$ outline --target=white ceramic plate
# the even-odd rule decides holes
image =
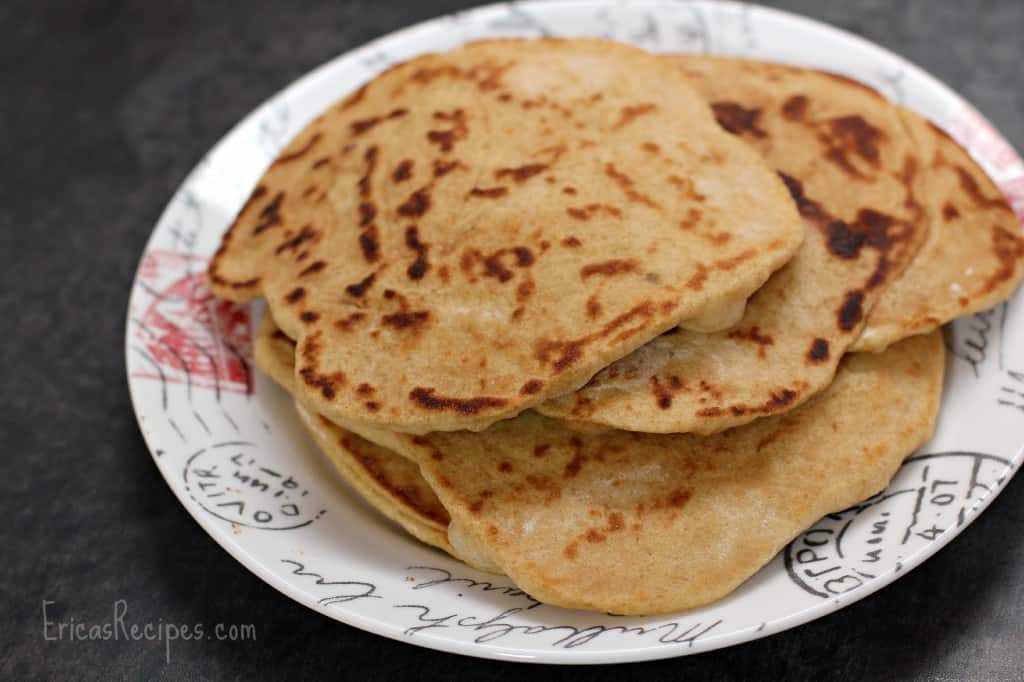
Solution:
[[[474,656],[559,663],[621,662],[684,655],[759,638],[828,614],[885,586],[949,542],[988,505],[1021,463],[1024,427],[1024,296],[954,324],[947,338],[951,352],[941,417],[935,438],[907,462],[887,490],[856,508],[822,519],[731,596],[705,608],[673,616],[621,617],[542,606],[504,579],[480,573],[412,540],[361,502],[338,478],[300,427],[288,396],[251,368],[251,344],[257,309],[213,300],[204,281],[205,264],[237,210],[279,148],[323,108],[395,62],[476,39],[497,36],[604,36],[663,52],[710,52],[792,63],[841,72],[926,115],[970,149],[1024,215],[1024,164],[1009,145],[977,112],[944,85],[896,55],[835,28],[777,11],[733,3],[586,0],[494,5],[443,17],[394,33],[337,58],[290,85],[237,125],[190,174],[159,220],[141,260],[129,306],[126,335],[127,373],[139,424],[157,465],[180,501],[210,535],[246,567],[292,599],[345,623],[410,643]]]

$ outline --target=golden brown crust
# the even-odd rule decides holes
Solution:
[[[455,432],[415,436],[359,427],[362,436],[418,461],[424,477],[450,515],[449,551],[485,569],[505,572],[524,590],[545,603],[625,614],[649,614],[697,607],[725,596],[770,560],[786,543],[825,514],[847,508],[884,488],[906,455],[929,439],[940,402],[945,349],[939,332],[906,340],[879,354],[849,354],[830,388],[789,413],[768,418],[712,436],[643,434],[627,432],[578,433],[530,411],[479,433]],[[289,353],[256,358],[274,376],[289,377]]]
[[[543,417],[527,414],[478,434],[432,434],[428,444],[444,456],[428,459],[406,441],[406,449],[418,454],[426,477],[452,515],[452,524],[523,589],[546,603],[627,614],[645,614],[693,608],[723,597],[769,561],[787,542],[826,513],[843,509],[883,489],[906,455],[929,439],[941,394],[944,351],[939,333],[902,342],[883,354],[850,356],[830,389],[789,414],[768,418],[715,436],[647,435],[615,431],[595,435],[574,433]]]
[[[730,328],[710,335],[681,330],[659,337],[598,373],[583,389],[537,406],[540,412],[567,422],[658,433],[712,433],[794,408],[828,385],[843,355],[860,333],[871,309],[898,275],[909,265],[926,237],[928,223],[922,206],[925,169],[895,107],[867,87],[816,71],[722,58],[686,56],[671,58],[701,95],[709,100],[721,126],[749,143],[778,171],[806,225],[806,239],[794,258],[751,297],[741,319]]]
[[[705,105],[670,64],[636,49],[602,41],[489,41],[399,64],[317,119],[285,148],[239,215],[208,269],[213,292],[236,301],[264,295],[280,326],[300,344],[296,377],[303,398],[331,417],[414,432],[465,428],[478,429],[583,384],[597,370],[666,330],[728,302],[742,301],[793,254],[803,236],[800,222],[782,184],[749,147],[719,129]],[[363,383],[375,388],[372,401],[356,393]]]
[[[320,448],[330,459],[343,479],[376,509],[421,541],[451,553],[452,549],[447,537],[447,530],[450,520],[447,511],[423,478],[416,464],[401,456],[344,431],[324,418],[314,414],[297,403],[296,409],[305,427],[313,436]]]
[[[927,164],[925,205],[930,225],[929,237],[911,266],[886,291],[868,319],[868,323],[852,350],[878,352],[902,338],[931,331],[950,320],[985,309],[1010,296],[1024,278],[1024,236],[1010,205],[992,181],[966,151],[944,132],[913,112],[901,110],[904,122]]]

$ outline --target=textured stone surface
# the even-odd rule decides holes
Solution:
[[[0,314],[7,338],[1,346],[0,433],[5,459],[0,478],[0,610],[0,679],[151,679],[351,676],[380,679],[463,676],[477,680],[529,679],[539,674],[534,668],[460,658],[400,644],[334,622],[288,600],[251,574],[208,538],[177,503],[152,464],[130,410],[122,354],[124,312],[135,263],[153,224],[174,189],[207,149],[250,109],[311,67],[376,36],[464,5],[460,2],[189,3],[177,0],[154,4],[89,1],[80,3],[5,2],[0,7],[0,187]],[[687,658],[603,670],[560,668],[544,671],[557,678],[734,679],[1021,679],[1024,662],[1024,542],[1024,482],[1016,479],[969,529],[925,564],[874,596],[812,624],[740,647]],[[1019,148],[1024,146],[1024,94],[1019,74],[1024,3],[1014,0],[970,3],[790,0],[776,4],[862,34],[909,57],[971,99]],[[52,599],[51,620],[107,622],[118,599],[127,600],[129,623],[254,623],[256,642],[178,642],[167,664],[160,643],[44,641],[41,603]]]

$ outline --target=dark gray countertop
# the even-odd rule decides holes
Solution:
[[[0,417],[4,459],[0,474],[4,522],[0,529],[0,679],[285,677],[422,678],[523,679],[545,673],[565,678],[736,679],[1024,679],[1024,481],[1015,480],[972,526],[933,558],[883,591],[824,619],[757,642],[694,657],[606,669],[538,668],[455,657],[384,639],[329,620],[289,600],[252,575],[212,541],[177,503],[150,460],[128,402],[122,352],[125,307],[136,260],[161,209],[185,175],[209,147],[255,105],[312,67],[376,36],[467,4],[456,0],[421,2],[194,3],[176,0],[155,4],[94,0],[78,3],[9,2],[0,5],[0,198],[0,322],[5,327]],[[1019,74],[1024,51],[1024,2],[791,0],[770,3],[844,27],[903,54],[970,98],[1016,145],[1024,149],[1024,82]],[[43,600],[53,621],[109,622],[117,600],[125,600],[132,623],[253,623],[258,633],[255,642],[181,642],[173,645],[168,664],[160,642],[47,641],[43,635]]]

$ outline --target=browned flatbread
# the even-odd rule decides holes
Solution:
[[[392,68],[314,121],[290,143],[263,177],[210,263],[209,280],[216,295],[242,302],[263,295],[285,333],[299,341],[298,385],[301,399],[329,417],[410,432],[480,428],[584,384],[597,370],[687,319],[702,324],[741,303],[795,252],[804,231],[783,183],[748,146],[718,128],[706,105],[671,64],[635,48],[596,40],[508,40],[471,44],[445,54],[424,56]]]
[[[867,316],[888,287],[909,264],[925,239],[928,224],[923,205],[926,171],[897,108],[869,88],[818,71],[722,58],[686,56],[671,59],[711,104],[721,125],[752,145],[783,176],[806,224],[806,238],[798,253],[751,298],[740,321],[730,329],[707,335],[684,330],[659,337],[598,373],[583,389],[537,406],[540,412],[580,428],[608,427],[659,433],[712,433],[793,408],[829,385],[842,356],[860,334]]]
[[[325,418],[314,414],[296,402],[297,412],[323,452],[328,456],[341,476],[372,506],[421,541],[454,554],[447,535],[450,518],[446,510],[422,476],[417,463],[341,429]]]
[[[448,538],[450,519],[447,511],[420,473],[419,465],[415,460],[342,429],[324,417],[313,412],[296,401],[296,409],[305,427],[345,481],[366,501],[386,517],[423,542],[443,550],[466,563],[481,570],[496,572],[496,567],[485,557],[455,550]],[[276,326],[270,314],[265,314],[260,323],[255,342],[255,360],[258,368],[291,392],[295,390],[294,371],[295,343]]]
[[[531,411],[480,432],[449,432],[414,436],[361,427],[362,436],[412,457],[452,518],[447,534],[453,553],[479,566],[509,574],[519,587],[548,604],[626,614],[662,613],[700,606],[728,594],[769,561],[786,543],[825,514],[843,509],[883,489],[907,454],[926,441],[932,432],[942,387],[944,349],[939,332],[897,343],[884,353],[847,355],[831,387],[790,413],[760,420],[713,436],[657,435],[618,431],[599,434],[578,433]],[[289,368],[294,354],[279,344],[278,352],[258,355],[258,363],[295,388]]]
[[[930,222],[929,237],[911,266],[886,290],[868,318],[867,326],[851,349],[857,351],[880,351],[894,342],[914,334],[926,333],[953,319],[985,309],[1009,297],[1024,277],[1024,241],[1018,221],[1005,197],[975,161],[949,136],[916,114],[903,110],[905,123],[927,166],[927,198],[924,202]]]

